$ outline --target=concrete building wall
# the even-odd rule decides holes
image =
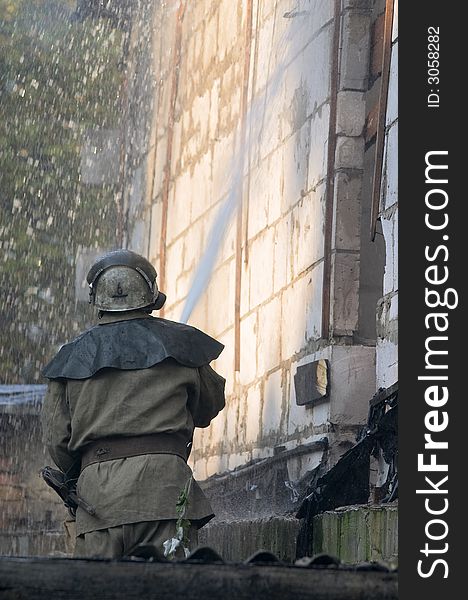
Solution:
[[[378,305],[377,318],[378,339],[377,344],[377,386],[385,388],[389,387],[398,380],[398,154],[397,150],[398,136],[398,0],[395,0],[389,86],[387,103],[384,160],[382,180],[380,211],[380,218],[386,251],[385,272],[383,284],[383,295]]]
[[[155,98],[153,162],[146,174],[151,217],[148,254],[160,273],[160,284],[169,297],[164,316],[178,321],[216,215],[241,171],[241,209],[229,226],[213,269],[212,276],[189,321],[222,341],[227,347],[213,366],[227,378],[227,406],[207,430],[198,430],[193,453],[196,476],[202,479],[274,453],[277,447],[287,449],[328,436],[332,443],[331,462],[346,449],[367,416],[368,401],[375,391],[375,339],[359,339],[363,321],[363,299],[360,268],[365,110],[365,93],[368,86],[371,2],[316,0],[262,2],[250,0],[180,2],[175,0],[156,10],[153,59],[158,84]],[[329,397],[301,407],[296,404],[294,379],[298,366],[323,358],[329,360]],[[320,463],[321,451],[308,460],[308,469]],[[375,323],[375,305],[366,318]]]

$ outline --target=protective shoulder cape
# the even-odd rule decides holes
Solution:
[[[110,368],[125,370],[132,370],[149,368],[168,358],[174,359],[182,365],[197,368],[208,364],[219,356],[224,347],[221,343],[194,327],[160,318],[149,317],[97,325],[86,331],[71,342],[63,346],[52,360],[43,368],[42,375],[49,379],[85,379],[91,377],[103,368]]]

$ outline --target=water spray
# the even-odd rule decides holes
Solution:
[[[230,174],[227,196],[221,205],[210,231],[206,247],[196,270],[179,321],[187,323],[201,296],[208,286],[219,252],[229,226],[242,201],[242,186],[245,164],[245,158],[254,142],[262,136],[264,129],[268,130],[274,114],[269,114],[264,122],[267,99],[271,102],[277,95],[283,80],[282,76],[285,68],[288,63],[286,53],[282,61],[277,65],[273,74],[267,81],[264,89],[252,102],[245,116],[246,135],[234,137],[242,140],[235,152],[228,170]],[[277,53],[282,54],[287,47],[286,45],[291,39],[291,34],[288,29],[282,36],[277,47]],[[241,129],[239,124],[237,130]]]

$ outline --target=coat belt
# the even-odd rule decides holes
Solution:
[[[131,457],[146,454],[174,454],[179,456],[186,462],[189,452],[187,437],[179,433],[158,433],[154,434],[126,437],[114,437],[102,438],[92,442],[83,449],[81,457],[81,470],[94,463],[99,463],[112,460]]]

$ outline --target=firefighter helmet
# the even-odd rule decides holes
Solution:
[[[126,249],[122,249],[107,253],[98,259],[88,272],[87,279],[90,289],[90,302],[102,311],[118,312],[145,308],[153,310],[158,310],[165,304],[166,295],[159,291],[156,282],[157,274],[152,264],[144,257]]]

